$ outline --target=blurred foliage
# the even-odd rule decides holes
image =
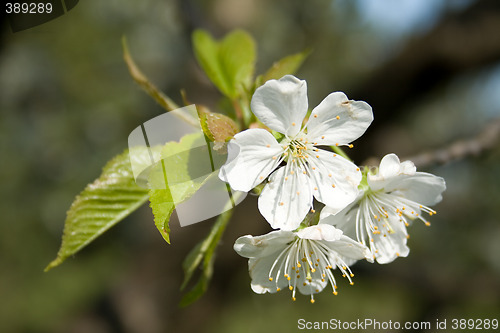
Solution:
[[[313,306],[301,298],[292,303],[287,295],[253,295],[245,260],[234,253],[231,246],[239,235],[266,233],[252,196],[239,206],[220,246],[213,274],[213,283],[200,301],[182,310],[176,306],[181,298],[182,259],[206,234],[212,222],[181,228],[172,222],[171,246],[167,246],[154,227],[152,214],[147,207],[132,214],[128,219],[61,267],[43,274],[43,268],[57,252],[66,212],[76,194],[97,176],[107,160],[123,151],[130,130],[164,111],[133,82],[123,61],[120,40],[125,34],[141,71],[178,104],[182,101],[179,89],[185,89],[191,102],[208,105],[213,112],[224,110],[219,92],[202,74],[191,49],[191,33],[198,28],[209,29],[218,39],[234,28],[247,29],[255,39],[259,52],[255,73],[265,73],[275,60],[309,48],[313,50],[297,76],[308,81],[310,105],[317,105],[330,91],[341,90],[354,99],[365,100],[374,106],[375,121],[366,136],[357,141],[352,151],[357,162],[391,152],[404,156],[430,150],[481,132],[485,125],[500,116],[498,97],[500,58],[493,53],[484,60],[451,70],[446,63],[436,62],[427,76],[410,86],[419,88],[418,98],[377,110],[375,97],[362,97],[363,87],[369,79],[418,40],[422,40],[454,14],[483,5],[488,8],[488,18],[481,22],[468,12],[469,19],[457,22],[477,32],[478,44],[483,37],[492,49],[500,43],[487,29],[498,21],[500,9],[496,0],[462,1],[461,8],[451,5],[454,1],[416,1],[432,9],[432,20],[421,19],[425,28],[403,29],[382,18],[367,19],[365,1],[267,1],[261,0],[109,1],[83,0],[69,13],[40,27],[13,34],[4,23],[0,46],[0,182],[2,222],[0,226],[0,332],[212,332],[297,331],[297,319],[317,320],[370,318],[407,321],[452,318],[491,318],[500,314],[500,260],[500,221],[498,214],[500,179],[497,175],[500,156],[498,145],[474,157],[422,169],[446,178],[448,188],[429,229],[420,224],[410,228],[410,256],[385,266],[361,263],[354,266],[355,286],[340,285],[338,297],[323,292]],[[446,79],[429,84],[442,69],[448,70]],[[416,59],[426,56],[426,47],[420,47]],[[452,37],[432,43],[451,45]],[[393,94],[379,95],[380,100],[391,100]],[[478,45],[462,48],[480,53]],[[398,72],[384,72],[389,79]]]

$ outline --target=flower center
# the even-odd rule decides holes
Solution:
[[[333,294],[337,295],[337,288],[336,281],[333,275],[332,271],[337,266],[345,278],[347,277],[351,285],[354,284],[352,280],[353,274],[344,261],[334,252],[325,245],[323,241],[319,241],[297,238],[293,242],[286,247],[278,256],[274,262],[269,272],[269,281],[275,281],[277,291],[281,290],[280,286],[288,285],[289,290],[292,291],[292,300],[296,301],[296,289],[298,285],[302,293],[311,295],[311,303],[314,303],[314,294],[319,292],[330,282]],[[286,278],[286,285],[284,282]]]
[[[310,152],[314,149],[312,143],[308,142],[305,137],[300,137],[292,139],[285,139],[282,143],[284,150],[283,156],[285,156],[284,160],[288,163],[291,162],[295,162],[299,164],[305,164],[309,156]]]

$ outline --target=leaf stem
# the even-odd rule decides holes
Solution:
[[[339,155],[352,162],[352,161],[348,156],[342,149],[343,148],[341,148],[337,146],[331,146],[332,150]]]

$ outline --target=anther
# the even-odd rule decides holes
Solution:
[[[314,118],[317,118],[318,117],[316,113],[314,116]]]
[[[348,148],[349,146],[349,148],[353,148],[353,144],[349,144]]]
[[[282,202],[280,202],[280,206],[283,206],[285,204]]]
[[[341,118],[337,115],[336,118],[338,120]]]
[[[271,147],[270,144],[267,144],[266,147],[269,148]]]
[[[271,277],[269,277],[269,281],[273,281],[273,278]]]

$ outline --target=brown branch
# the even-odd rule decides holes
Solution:
[[[465,140],[461,140],[454,142],[443,148],[431,151],[427,151],[407,158],[403,158],[402,160],[411,160],[418,168],[425,167],[437,164],[445,164],[457,160],[463,159],[470,156],[477,156],[484,152],[493,148],[497,145],[500,138],[500,118],[497,118],[486,125],[482,131],[475,137]]]

